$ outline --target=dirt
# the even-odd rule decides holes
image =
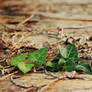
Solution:
[[[52,51],[57,50],[56,55],[58,52],[58,47],[59,45],[63,46],[66,39],[69,39],[69,42],[72,42],[73,39],[81,39],[80,42],[75,42],[78,48],[79,55],[84,58],[85,53],[86,53],[92,56],[92,1],[90,0],[83,0],[85,1],[79,0],[76,1],[72,0],[21,0],[0,0],[0,64],[3,65],[8,65],[11,63],[9,62],[11,58],[25,52],[32,52],[43,47],[45,43],[49,43],[51,47],[51,48],[48,55],[49,55],[49,59],[47,60],[54,58],[55,56]],[[63,78],[59,79],[54,79],[51,77],[42,72],[35,72],[37,73],[29,72],[30,73],[24,75],[19,72],[18,73],[10,68],[11,69],[6,69],[2,71],[4,75],[0,74],[0,92],[62,92],[91,92],[92,90],[92,77],[91,75],[83,74],[79,74],[75,75],[75,79],[71,79],[67,78],[64,72],[62,72],[52,73],[52,74]],[[29,88],[23,88],[14,84],[10,81],[11,76],[15,76],[19,77],[14,79],[17,85],[18,84],[24,86]],[[81,50],[80,48],[85,48]],[[87,43],[87,45],[84,44]],[[81,51],[83,50],[84,52]],[[71,72],[70,75],[72,74]]]

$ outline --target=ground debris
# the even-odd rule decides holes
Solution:
[[[15,57],[23,53],[28,52],[33,52],[43,47],[48,47],[48,56],[46,60],[49,61],[51,60],[58,55],[59,51],[58,49],[59,45],[62,47],[66,46],[68,44],[72,44],[72,43],[76,44],[78,51],[80,59],[82,59],[86,61],[84,62],[89,62],[89,65],[92,66],[92,12],[92,2],[91,0],[87,0],[81,1],[83,0],[78,0],[74,2],[73,0],[22,0],[0,0],[0,65],[10,65],[10,62],[11,58]],[[0,70],[1,71],[0,78],[0,92],[52,92],[79,92],[83,92],[87,91],[88,92],[92,92],[92,77],[91,75],[83,74],[78,74],[74,71],[65,73],[66,72],[56,72],[58,73],[53,72],[53,73],[48,72],[47,71],[45,75],[44,72],[38,71],[36,73],[30,72],[29,73],[24,75],[20,73],[17,69],[10,67],[8,69],[4,69]],[[11,83],[9,79],[15,75],[20,75],[20,78],[13,79],[14,83]],[[24,88],[23,87],[17,87],[20,86],[25,84]],[[40,67],[41,70],[44,67]],[[16,86],[16,84],[20,85]],[[31,87],[33,88],[28,88]]]

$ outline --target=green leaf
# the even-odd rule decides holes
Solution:
[[[70,72],[74,70],[75,70],[75,64],[71,61],[70,63],[68,60],[68,63],[67,61],[64,67],[64,68],[66,71]]]
[[[51,61],[49,61],[46,63],[47,69],[48,70],[52,72],[54,72],[58,71],[62,69],[61,66],[62,68],[61,64],[58,63],[61,57],[61,55],[59,54]]]
[[[19,62],[23,62],[28,54],[29,53],[25,53],[21,55],[16,57],[12,58],[10,62],[12,66],[13,66],[17,67]]]
[[[47,64],[46,63],[46,59],[48,50],[47,46],[46,48],[41,48],[41,49],[36,51],[32,53],[29,53],[28,58],[29,61],[34,63],[36,65],[34,66],[39,66]]]
[[[26,57],[28,54],[29,53],[25,53],[21,55],[16,57],[12,58],[10,62],[12,66],[14,66],[18,68],[20,69],[18,70],[20,70],[24,73],[25,73],[29,72],[32,68],[33,66],[34,68],[34,64],[25,64],[24,61]]]
[[[31,71],[34,66],[34,64],[26,64],[23,62],[19,62],[18,64],[18,68],[24,73],[26,73],[30,71],[30,69]]]
[[[50,72],[55,72],[59,70],[58,64],[56,62],[48,61],[46,64],[47,70],[52,71]]]
[[[58,62],[60,58],[62,58],[60,54],[59,54],[51,61],[54,62]]]
[[[69,61],[76,62],[78,61],[78,54],[76,46],[74,44],[70,44],[72,45],[69,45],[65,48],[60,48],[60,53],[62,57],[68,59]]]
[[[66,63],[61,62],[57,62],[49,61],[46,63],[47,69],[48,70],[54,72],[59,71],[63,69],[63,65]]]
[[[50,67],[54,67],[55,68],[56,63],[51,61],[48,61],[46,64],[46,66]]]
[[[68,55],[69,60],[71,60],[73,62],[77,62],[78,60],[78,54],[77,49],[75,45],[76,44],[70,44],[72,45],[68,45],[67,48],[66,46]]]
[[[60,60],[58,62],[59,65],[65,64],[67,62],[64,58],[60,58]]]
[[[77,66],[76,64],[76,69],[77,71],[81,71],[87,73],[88,74],[92,74],[92,71],[90,65],[88,63],[80,62]]]
[[[68,58],[68,56],[67,49],[65,48],[59,48],[61,56],[64,58]]]

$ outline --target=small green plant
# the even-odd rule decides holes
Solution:
[[[28,60],[33,63],[35,63],[33,64],[37,67],[38,66],[45,65],[46,63],[46,59],[48,50],[47,46],[46,48],[41,48],[41,49],[36,51],[32,53],[29,53],[28,56]]]
[[[43,65],[45,66],[47,70],[54,72],[59,71],[68,71],[70,72],[75,70],[76,71],[80,71],[90,74],[92,74],[92,70],[88,63],[87,62],[85,63],[79,60],[79,58],[76,46],[74,45],[76,44],[70,44],[72,45],[68,45],[64,48],[59,48],[59,52],[61,52],[51,61],[46,62],[47,52],[48,54],[48,49],[47,47],[43,48],[41,48],[41,49],[31,53],[23,53],[22,55],[12,58],[10,62],[12,64],[10,65],[18,68],[18,69],[24,73],[26,73],[32,70],[33,67],[39,67]],[[26,56],[27,58],[29,63],[28,64],[24,62],[26,60]],[[3,68],[3,66],[0,67]]]
[[[76,71],[82,71],[89,74],[92,74],[92,70],[88,63],[86,62],[87,63],[81,62],[79,60],[77,49],[75,45],[76,44],[72,44],[70,45],[69,45],[64,48],[59,48],[60,53],[58,54],[60,55],[56,56],[57,57],[53,59],[53,60],[46,63],[47,69],[50,71],[62,71],[60,70],[65,71],[66,71],[70,72],[75,70]]]
[[[23,72],[24,73],[26,73],[32,70],[33,67],[37,67],[43,65],[47,64],[46,63],[46,59],[48,50],[48,48],[41,48],[41,49],[31,53],[25,53],[19,56],[12,58],[10,62],[12,66],[19,68],[19,70]],[[28,58],[29,64],[24,63],[24,62],[27,56]]]

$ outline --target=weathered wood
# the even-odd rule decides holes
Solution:
[[[62,29],[63,27],[63,33],[67,35],[68,36],[84,38],[87,37],[92,36],[92,1],[90,0],[75,0],[77,1],[71,0],[0,0],[0,40],[1,38],[4,42],[6,47],[7,46],[10,48],[7,50],[0,50],[0,63],[7,61],[9,61],[10,58],[15,55],[16,56],[14,53],[19,53],[18,49],[23,46],[25,47],[26,46],[38,48],[38,49],[42,47],[44,42],[48,42],[51,44],[55,44],[55,46],[53,47],[57,48],[57,42],[63,39],[62,35],[61,34],[61,39],[57,39],[58,37],[58,27]],[[85,75],[87,74],[81,75],[81,74],[76,77],[80,77],[80,79],[72,80],[64,79],[66,80],[60,80],[56,82],[49,85],[46,90],[42,91],[45,92],[84,92],[84,91],[88,92],[92,92],[92,76],[90,75]],[[24,75],[20,75],[20,78],[14,80],[16,82],[22,85],[23,84],[27,86],[29,86],[33,85],[39,87],[41,87],[43,85],[48,84],[52,81],[54,81],[51,78],[47,79],[45,79],[49,77],[42,73],[31,73]],[[30,92],[30,89],[23,89],[19,87],[16,86],[10,82],[9,77],[8,78],[8,79],[0,81],[0,92]],[[29,16],[31,16],[33,13],[34,17],[26,22],[25,23],[22,21],[26,20]],[[91,40],[88,44],[88,46],[92,47],[92,42]],[[91,50],[87,49],[90,54],[92,55],[92,48],[89,49]],[[59,74],[59,76],[63,76],[63,73],[59,72],[57,75]],[[17,27],[17,26],[20,22],[21,25],[22,26]],[[25,48],[24,50],[22,51],[19,52],[25,52]],[[31,89],[31,92],[34,92],[34,90],[32,91]],[[21,24],[21,23],[23,22],[23,24]],[[1,75],[0,78],[2,77],[3,78]],[[81,79],[85,78],[84,79],[84,80]],[[41,91],[40,89],[39,92]],[[50,33],[50,37],[49,35]]]

